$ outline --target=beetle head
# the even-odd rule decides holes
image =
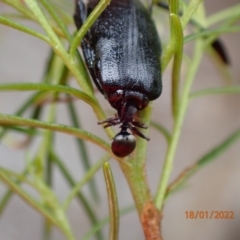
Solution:
[[[133,135],[129,133],[124,129],[122,129],[113,139],[111,144],[112,152],[118,157],[122,158],[127,156],[133,152],[136,146],[136,139]]]
[[[127,156],[131,154],[134,150],[136,146],[136,139],[133,135],[137,135],[149,141],[149,138],[144,135],[138,128],[146,129],[147,127],[143,124],[137,121],[134,121],[134,118],[137,111],[146,107],[148,103],[147,97],[143,94],[138,92],[130,91],[124,91],[120,90],[112,94],[108,95],[108,99],[112,106],[117,109],[118,113],[115,117],[107,119],[98,124],[105,124],[104,128],[111,126],[116,126],[114,125],[120,124],[121,131],[113,138],[111,146],[113,153],[117,156],[122,158]],[[126,129],[130,129],[133,134],[128,133]]]

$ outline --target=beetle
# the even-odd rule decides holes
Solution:
[[[136,144],[135,134],[149,141],[149,138],[142,133],[139,128],[145,129],[148,127],[134,119],[137,111],[141,110],[148,106],[149,102],[158,98],[161,94],[162,90],[161,71],[160,66],[161,46],[159,37],[154,23],[151,17],[151,5],[148,9],[140,0],[112,0],[109,5],[103,12],[88,31],[81,43],[83,53],[88,69],[93,80],[98,89],[105,97],[113,108],[117,110],[116,116],[98,123],[104,125],[104,128],[120,124],[120,132],[113,138],[111,146],[113,153],[117,156],[122,158],[127,156],[134,151]],[[81,0],[76,0],[76,7],[74,16],[75,24],[79,30],[86,19],[99,2],[99,0],[90,0],[86,3]],[[131,129],[132,135],[126,130]]]

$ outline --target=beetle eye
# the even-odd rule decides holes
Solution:
[[[127,156],[133,152],[136,146],[136,140],[134,136],[125,131],[119,133],[113,138],[111,146],[112,150],[112,151],[117,157],[121,157],[122,158]]]

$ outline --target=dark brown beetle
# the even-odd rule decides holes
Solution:
[[[125,157],[132,153],[136,145],[136,138],[126,130],[130,129],[133,134],[149,140],[138,128],[148,128],[143,124],[134,120],[136,112],[145,108],[150,101],[154,100],[160,96],[162,89],[160,63],[161,47],[158,35],[154,23],[151,18],[151,7],[148,8],[142,4],[140,0],[112,0],[110,4],[92,26],[84,38],[81,44],[86,63],[92,78],[99,90],[109,102],[111,106],[117,110],[117,116],[101,122],[106,127],[112,126],[120,124],[121,131],[113,138],[112,145],[112,150],[115,155],[119,157]],[[95,0],[89,0],[87,4],[80,0],[76,0],[76,11],[74,17],[78,30],[82,25],[87,17],[100,1]]]

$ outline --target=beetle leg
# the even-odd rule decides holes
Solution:
[[[103,126],[104,127],[104,129],[109,127],[117,125],[119,123],[112,122],[110,122]]]
[[[112,118],[109,118],[100,122],[97,123],[99,124],[103,124],[107,123],[108,124],[104,125],[104,128],[111,127],[109,126],[114,126],[120,123],[120,120],[118,116],[116,116]]]
[[[146,139],[148,141],[151,139],[146,136],[135,127],[130,125],[129,127],[132,132],[137,135],[144,139]]]
[[[109,118],[102,121],[98,122],[99,126],[101,124],[107,123],[111,121],[115,121],[120,119],[119,118],[116,114],[115,117]]]
[[[137,127],[145,129],[149,128],[144,124],[140,122],[137,122],[133,121],[132,124]]]

